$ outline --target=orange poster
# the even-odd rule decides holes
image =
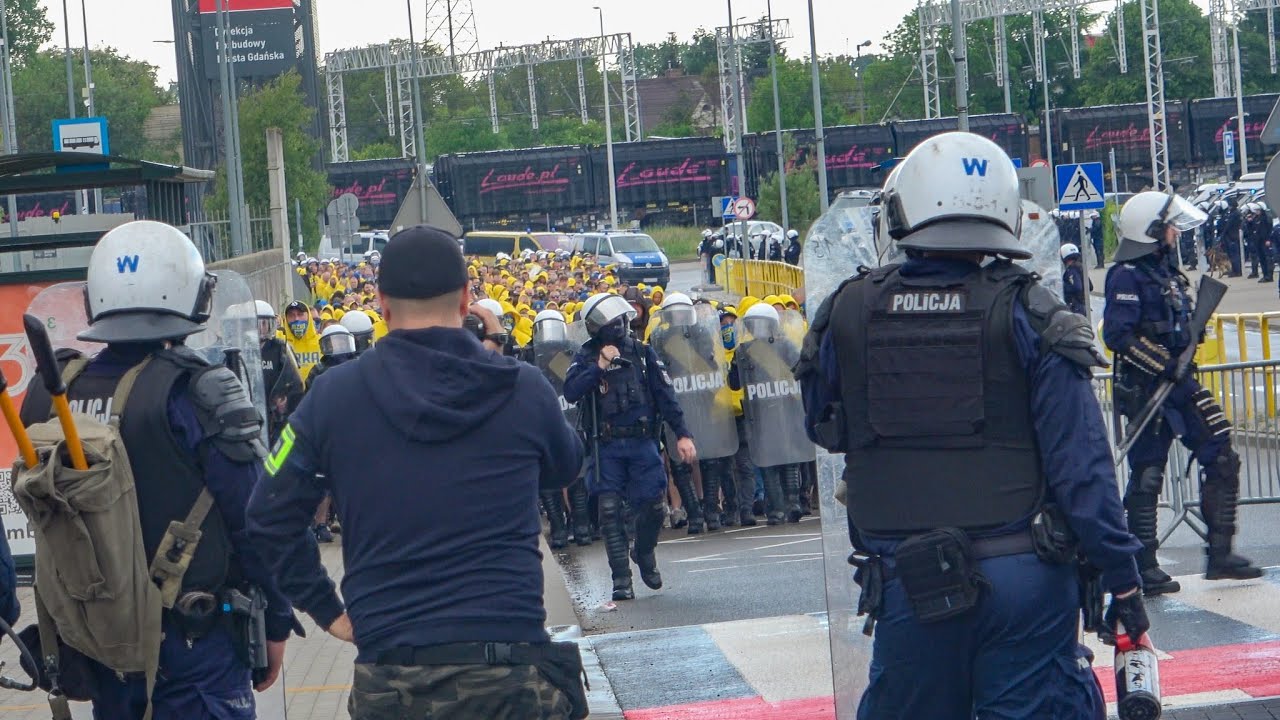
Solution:
[[[50,282],[17,285],[0,285],[0,369],[8,383],[8,392],[15,404],[20,407],[29,383],[36,379],[34,359],[31,355],[22,325],[22,315],[30,303]],[[11,490],[12,466],[17,455],[16,442],[6,426],[0,430],[0,510],[11,551],[15,556],[35,554],[34,540],[28,531],[26,519],[13,497]]]

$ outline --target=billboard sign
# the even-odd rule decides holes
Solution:
[[[206,76],[210,79],[218,79],[220,67],[219,61],[223,43],[219,33],[217,11],[220,6],[227,11],[227,46],[236,76],[240,78],[267,78],[279,75],[294,67],[297,57],[292,0],[199,0],[199,9],[201,16],[203,54]]]

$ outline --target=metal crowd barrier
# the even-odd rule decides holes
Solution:
[[[750,295],[760,299],[769,295],[793,294],[804,288],[804,274],[801,268],[783,262],[727,258],[717,272],[723,274],[725,286],[730,294],[740,297]]]
[[[1199,367],[1197,375],[1203,387],[1209,389],[1233,423],[1232,444],[1241,461],[1240,478],[1240,504],[1260,504],[1280,502],[1280,421],[1275,402],[1275,386],[1280,367],[1280,359],[1230,363]],[[1160,541],[1164,542],[1181,523],[1186,523],[1203,538],[1206,533],[1200,513],[1199,467],[1185,447],[1175,440],[1171,448],[1160,505],[1174,512],[1174,521],[1162,524]],[[1112,374],[1095,374],[1093,381],[1095,392],[1106,422],[1113,453],[1118,440],[1116,426],[1124,427],[1113,404]],[[1117,471],[1117,480],[1123,495],[1129,476],[1128,460]]]

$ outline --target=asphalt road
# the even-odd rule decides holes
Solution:
[[[754,528],[733,528],[691,537],[683,530],[664,530],[657,552],[665,587],[655,592],[644,586],[633,566],[636,600],[611,603],[612,583],[602,541],[583,549],[575,546],[557,551],[584,633],[597,634],[819,612],[826,610],[822,581],[822,556],[816,516],[798,523],[769,527],[762,523]]]

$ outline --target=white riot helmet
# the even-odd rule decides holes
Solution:
[[[745,312],[741,319],[744,329],[751,338],[770,338],[776,334],[780,323],[779,314],[773,306],[761,302],[753,305]]]
[[[589,334],[594,338],[604,327],[617,322],[620,318],[625,318],[624,325],[629,324],[638,315],[630,303],[620,296],[606,293],[599,293],[592,296],[584,303],[581,313]]]
[[[301,251],[296,254],[295,259],[296,264],[300,265],[304,264],[307,259],[307,254],[303,251]]]
[[[990,139],[966,132],[948,132],[928,138],[911,151],[894,169],[884,187],[883,196],[888,233],[905,249],[975,252],[1021,259],[1031,258],[1032,253],[1019,242],[1022,207],[1016,171],[1008,155]]]
[[[353,310],[345,313],[339,322],[341,326],[347,329],[355,337],[357,352],[362,353],[372,346],[374,330],[373,322],[366,312],[359,310]]]
[[[504,310],[501,304],[497,301],[490,298],[485,298],[474,303],[479,307],[483,308],[491,312],[498,320],[502,320],[504,314]]]
[[[1068,243],[1062,245],[1060,249],[1060,257],[1064,261],[1072,257],[1077,257],[1081,255],[1079,248],[1074,244]]]
[[[123,342],[152,342],[182,338],[200,331],[209,318],[216,277],[206,271],[203,259],[189,238],[174,227],[154,221],[134,221],[119,226],[106,233],[94,248],[89,262],[85,294],[90,327],[78,335],[79,340],[108,343]]]
[[[704,229],[702,232],[702,237],[705,239],[711,237],[713,234],[711,230],[709,229]]]
[[[278,321],[275,311],[269,303],[258,299],[255,303],[255,313],[258,323],[259,340],[263,342],[274,337],[276,332]]]
[[[696,316],[691,299],[685,294],[677,292],[664,297],[661,307],[661,316],[670,326],[683,327],[696,324]]]
[[[564,342],[568,337],[568,329],[563,314],[556,310],[547,309],[539,312],[535,317],[534,322],[533,343]]]
[[[1118,230],[1120,241],[1114,258],[1115,262],[1126,262],[1156,252],[1165,238],[1165,226],[1174,226],[1180,233],[1194,228],[1206,221],[1207,215],[1182,197],[1155,191],[1148,191],[1136,194],[1127,201],[1121,209]]]
[[[799,232],[794,229],[789,229],[786,234],[787,239],[794,242],[799,239]]]
[[[334,324],[324,330],[319,341],[321,353],[323,357],[339,359],[349,359],[357,354],[356,341],[351,332],[339,324]]]

